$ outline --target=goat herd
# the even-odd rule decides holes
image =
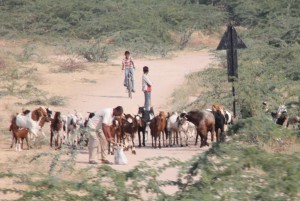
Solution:
[[[201,110],[193,110],[189,112],[183,112],[179,114],[176,112],[170,113],[160,112],[155,116],[153,109],[146,111],[144,107],[139,107],[137,115],[125,114],[121,117],[115,117],[111,126],[111,133],[116,142],[123,144],[126,150],[130,148],[135,155],[135,140],[136,132],[138,135],[138,147],[146,146],[146,139],[148,139],[148,130],[150,130],[152,141],[152,147],[156,148],[164,146],[173,146],[176,144],[180,146],[188,146],[188,140],[195,137],[195,145],[197,145],[199,135],[201,140],[199,147],[208,146],[207,138],[209,133],[211,133],[211,141],[214,141],[214,134],[216,134],[216,141],[220,142],[225,135],[223,133],[228,129],[228,125],[232,123],[232,113],[224,109],[222,105],[217,104],[213,104],[211,109]],[[54,115],[50,108],[40,107],[32,111],[26,110],[19,114],[13,116],[11,121],[10,130],[12,133],[12,140],[11,149],[16,143],[16,150],[20,152],[23,147],[23,140],[26,140],[28,149],[30,148],[29,143],[29,137],[32,145],[40,132],[45,138],[45,134],[42,129],[46,122],[50,122],[50,147],[54,145],[55,149],[60,149],[63,144],[75,146],[79,144],[87,146],[88,142],[88,131],[87,124],[88,120],[94,116],[94,113],[89,113],[88,117],[84,119],[81,114],[75,111],[75,114],[62,115],[61,112],[55,112]],[[298,125],[300,117],[288,118],[287,111],[285,106],[280,106],[277,112],[271,112],[274,121],[278,124],[288,126],[289,124]],[[110,147],[108,153],[113,153]]]
[[[181,146],[188,145],[188,140],[193,137],[196,137],[196,145],[198,140],[199,135],[201,139],[201,143],[200,147],[208,145],[207,140],[208,132],[211,132],[211,140],[214,141],[214,133],[216,132],[217,141],[221,141],[221,133],[226,130],[227,125],[232,122],[231,113],[223,110],[223,107],[217,104],[213,104],[212,109],[202,110],[195,110],[179,114],[175,112],[173,114],[162,112],[155,116],[153,109],[146,111],[144,107],[138,107],[138,115],[125,114],[121,117],[115,117],[111,126],[111,132],[116,142],[124,144],[126,149],[130,148],[135,155],[135,138],[137,132],[138,136],[138,147],[145,146],[148,138],[148,132],[149,128],[152,139],[152,147],[172,146],[176,144]],[[61,112],[53,112],[50,108],[40,107],[32,111],[26,109],[21,113],[12,116],[10,127],[12,134],[12,139],[11,148],[15,145],[17,151],[23,150],[23,141],[26,140],[28,149],[34,144],[39,134],[46,136],[43,130],[45,123],[50,122],[50,146],[60,150],[63,144],[75,146],[79,144],[88,145],[88,129],[86,126],[89,119],[93,117],[94,113],[90,113],[85,120],[80,113],[76,112],[73,114],[62,115]]]

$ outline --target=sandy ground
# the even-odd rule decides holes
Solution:
[[[63,113],[74,112],[75,109],[86,118],[88,112],[98,111],[106,107],[113,107],[122,105],[126,113],[137,113],[138,106],[143,105],[144,101],[144,95],[141,90],[142,67],[146,65],[150,68],[149,76],[153,82],[152,104],[156,113],[161,110],[166,112],[170,111],[170,103],[173,90],[178,87],[183,83],[185,75],[195,71],[199,71],[207,68],[213,57],[208,50],[203,50],[199,51],[188,51],[177,53],[174,57],[165,59],[145,58],[138,58],[134,59],[136,67],[135,76],[135,85],[136,93],[133,94],[133,98],[129,99],[126,91],[123,85],[123,73],[121,70],[121,57],[111,61],[109,64],[93,65],[86,71],[74,73],[49,73],[50,64],[41,65],[37,65],[39,74],[42,81],[40,87],[44,90],[50,92],[50,95],[59,95],[68,98],[68,105],[65,107],[53,107],[53,111],[62,111]],[[129,163],[128,165],[112,165],[116,170],[125,171],[130,169],[147,158],[161,156],[174,157],[179,160],[184,161],[190,159],[196,154],[204,151],[208,149],[192,145],[188,147],[179,147],[156,149],[150,147],[151,140],[149,135],[146,148],[137,148],[137,152],[136,156],[126,151]],[[14,162],[23,157],[27,157],[41,151],[50,151],[50,148],[46,147],[41,150],[25,150],[20,153],[13,149],[9,149],[10,140],[6,137],[0,144],[0,169],[12,167]],[[6,98],[1,105],[1,111],[12,114],[15,112],[20,112],[20,107],[13,106],[13,103],[17,101],[15,98]],[[81,151],[77,158],[76,168],[81,168],[88,167],[88,153],[86,149]],[[176,178],[176,170],[170,170],[161,176],[162,179]],[[10,181],[1,180],[0,187],[6,186]],[[166,188],[165,190],[170,193],[175,192],[176,189]],[[85,83],[81,81],[85,79],[91,80],[95,83]],[[9,125],[8,118],[1,121],[5,125]],[[0,195],[0,199],[12,199],[14,196],[7,196],[4,198]],[[48,131],[50,125],[46,124],[44,131]],[[113,156],[108,156],[109,160],[113,162]]]

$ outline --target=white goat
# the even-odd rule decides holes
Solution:
[[[186,117],[182,117],[181,119],[179,116],[178,121],[178,128],[180,143],[181,147],[183,147],[182,139],[183,137],[185,138],[186,146],[188,146],[188,139],[194,137],[196,133],[196,129],[195,125],[187,120]],[[184,137],[183,135],[184,133]]]
[[[64,142],[67,144],[76,145],[78,144],[78,138],[79,128],[84,126],[84,120],[81,114],[79,113],[75,110],[75,114],[70,114],[70,112],[67,116],[63,116],[63,121],[65,125],[65,130],[66,134]]]
[[[40,131],[45,138],[45,134],[42,130],[43,123],[42,125],[41,123],[42,117],[39,118],[38,121],[34,121],[31,117],[32,112],[29,112],[29,113],[25,115],[21,114],[17,114],[16,117],[16,123],[17,127],[21,128],[25,128],[29,129],[30,137],[30,139],[33,139],[33,143],[37,137]]]
[[[225,132],[228,131],[228,126],[232,124],[232,116],[231,112],[230,112],[226,110],[224,111],[225,113],[225,119],[224,130]]]
[[[175,142],[176,140],[178,145],[178,122],[177,120],[179,116],[178,116],[177,112],[175,112],[168,118],[167,123],[167,128],[169,140],[169,145],[172,146],[172,135],[174,138],[173,145],[175,145]]]

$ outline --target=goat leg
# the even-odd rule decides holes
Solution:
[[[138,136],[139,146],[137,147],[141,147],[141,134],[140,133],[141,131],[139,127],[138,132]]]
[[[30,149],[28,136],[27,134],[26,138],[25,138],[28,150]]]
[[[132,154],[136,155],[134,154],[136,154],[135,148],[134,137],[132,135]]]
[[[162,133],[162,137],[163,143],[163,147],[165,147],[165,134],[163,130]]]
[[[188,146],[188,137],[189,139],[188,134],[188,130],[185,135],[186,139],[186,146]]]
[[[159,148],[161,148],[161,137],[160,133],[158,138],[159,142]]]
[[[168,135],[169,141],[169,146],[172,147],[172,131],[168,131],[169,137]]]
[[[14,135],[13,130],[12,133],[12,142],[10,148],[12,148],[15,143],[16,145],[17,141],[17,140],[15,136]]]
[[[50,147],[52,147],[52,142],[53,144],[52,140],[53,142],[53,132],[51,128],[50,137]]]
[[[146,132],[146,128],[145,126],[142,132],[143,136],[143,145],[145,148],[145,136]],[[147,134],[148,134],[148,133],[147,132]]]
[[[179,131],[179,134],[180,146],[183,147],[182,138],[183,138],[182,133],[182,131]]]
[[[199,134],[197,130],[195,142],[195,145],[197,145],[198,141]],[[201,142],[202,142],[202,141],[201,140]]]

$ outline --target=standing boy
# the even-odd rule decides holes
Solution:
[[[143,74],[144,72],[142,79],[142,91],[144,92],[145,98],[144,106],[147,111],[150,111],[151,101],[152,82],[150,80],[148,76],[149,70],[150,69],[146,66],[144,66],[143,69]]]

